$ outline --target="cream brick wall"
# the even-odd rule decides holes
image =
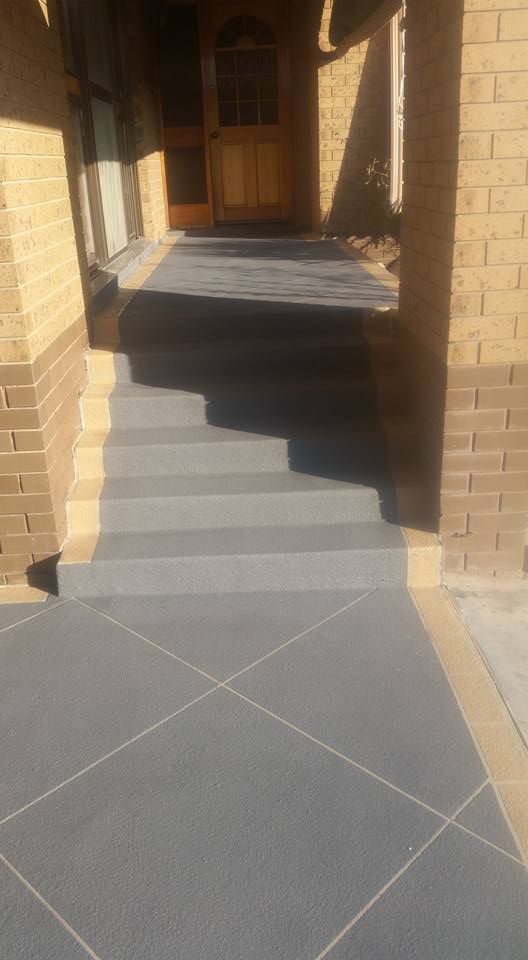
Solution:
[[[446,570],[498,574],[519,571],[523,564],[528,504],[528,433],[525,428],[528,405],[528,287],[527,281],[528,235],[528,38],[525,33],[528,0],[408,0],[408,35],[404,209],[402,235],[401,316],[404,351],[421,420],[421,448],[443,537]]]
[[[380,215],[373,209],[365,184],[367,166],[375,159],[386,160],[389,147],[389,28],[384,28],[371,39],[352,48],[344,57],[320,67],[318,73],[319,101],[319,150],[320,216],[323,227],[329,232],[345,234],[374,232]],[[320,47],[328,49],[328,27],[333,0],[325,0],[321,23]]]
[[[66,497],[73,480],[72,448],[80,429],[78,397],[85,381],[84,351],[87,339],[83,300],[68,178],[69,113],[55,0],[39,4],[25,0],[2,0],[0,11],[0,255],[0,513],[0,583],[24,582],[29,571],[61,549],[66,535]]]

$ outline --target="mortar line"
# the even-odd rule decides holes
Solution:
[[[177,710],[139,733],[110,751],[58,784],[0,820],[0,827],[40,802],[81,777],[107,760],[113,757],[142,738],[158,729],[192,706],[209,696],[218,689],[216,685]]]
[[[16,627],[35,619],[43,614],[46,614],[71,602],[71,598],[66,598],[46,607],[46,603],[41,604],[44,609],[39,610],[35,613],[7,626],[0,629],[0,640],[2,639],[2,635]]]
[[[414,864],[436,841],[450,825],[457,826],[456,818],[476,799],[490,781],[486,781],[468,798],[458,807],[454,813],[429,839],[394,875],[390,880],[386,882],[374,896],[358,911],[352,919],[317,956],[314,960],[324,960],[330,954],[333,949],[353,928],[383,897],[401,878]]]
[[[228,686],[224,683],[220,683],[218,689],[224,689],[250,704],[256,708],[332,754],[343,760],[360,771],[433,814],[448,822],[453,822],[454,826],[473,836],[517,863],[524,865],[522,861],[507,851],[487,840],[476,833],[452,820],[450,816],[438,810],[366,767],[290,722],[235,689]],[[471,802],[489,782],[489,778],[486,779],[471,796],[453,816],[458,816],[465,806],[467,802]]]
[[[20,872],[0,851],[0,860],[13,874],[18,880],[28,891],[53,917],[62,927],[85,951],[92,960],[103,960],[77,932]]]

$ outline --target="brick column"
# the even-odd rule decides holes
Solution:
[[[139,0],[129,0],[125,7],[126,23],[127,55],[133,112],[138,176],[144,235],[148,240],[159,240],[168,230],[164,190],[161,150],[161,138],[156,65],[154,61],[154,41],[151,22],[146,15],[147,6]]]
[[[445,570],[496,575],[519,572],[523,565],[528,505],[528,87],[528,0],[408,0],[404,209],[402,233],[401,322],[404,353],[414,391],[421,429],[421,449],[445,550]]]
[[[87,340],[83,301],[68,182],[65,145],[69,116],[55,0],[37,3],[26,0],[2,0],[0,22],[0,303],[1,321],[0,344],[0,584],[26,582],[27,574],[60,550],[66,535],[66,497],[74,477],[72,449],[80,428],[78,396],[85,380],[84,348]]]

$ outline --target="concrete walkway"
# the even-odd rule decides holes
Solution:
[[[528,764],[514,742],[511,755],[496,743],[505,724],[466,641],[448,650],[466,690],[466,701],[450,682],[408,588],[407,547],[392,510],[383,431],[377,421],[368,351],[362,337],[362,307],[394,301],[394,292],[331,245],[239,239],[189,238],[156,269],[121,317],[121,341],[114,362],[119,376],[110,400],[111,430],[106,444],[100,539],[94,555],[58,577],[73,596],[39,605],[0,606],[0,711],[3,735],[0,756],[0,957],[4,960],[419,960],[528,960],[528,881],[521,854],[490,780],[492,753],[501,753],[499,775],[520,798]],[[228,403],[189,378],[192,357],[198,374],[219,367],[228,384],[239,371],[245,390]],[[334,389],[337,363],[353,396],[323,405],[320,394]],[[480,752],[458,703],[477,717],[492,748]],[[316,391],[276,396],[300,374]],[[158,390],[149,370],[154,335],[156,373],[168,367],[169,379]],[[327,441],[337,418],[341,430],[332,462]],[[312,409],[314,441],[306,454],[306,419]],[[382,340],[386,373],[399,376]],[[167,539],[180,553],[168,558]],[[175,443],[189,429],[194,440]]]
[[[314,960],[328,956],[333,960],[425,960],[525,960],[528,937],[528,882],[521,858],[439,660],[406,589],[392,588],[360,592],[101,599],[91,602],[49,600],[45,605],[0,607],[0,698],[4,736],[0,762],[2,783],[0,955],[7,960],[70,960],[87,956],[104,960]]]

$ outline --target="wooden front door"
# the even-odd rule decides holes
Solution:
[[[221,1],[207,4],[204,46],[207,114],[215,217],[217,222],[236,221],[286,220],[291,216],[292,190],[289,102],[288,38],[285,0],[256,0],[243,2]]]

